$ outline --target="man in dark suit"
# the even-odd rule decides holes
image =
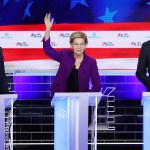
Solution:
[[[0,94],[8,94],[9,92],[8,88],[8,84],[6,78],[4,65],[4,61],[2,52],[2,48],[0,46]]]
[[[147,89],[147,92],[150,92],[150,41],[147,41],[143,43],[141,48],[139,57],[138,62],[136,73],[137,79],[138,77],[139,81],[143,83]]]

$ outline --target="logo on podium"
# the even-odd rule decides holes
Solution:
[[[68,118],[68,115],[66,110],[62,108],[58,108],[56,111],[56,117],[59,118]]]

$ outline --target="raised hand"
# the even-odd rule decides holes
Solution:
[[[46,28],[46,30],[50,30],[53,24],[54,19],[53,17],[51,21],[50,18],[51,14],[49,13],[45,15],[44,21]]]
[[[51,21],[50,18],[51,14],[49,13],[45,15],[44,21],[46,29],[45,32],[45,40],[49,39],[50,31],[51,28],[53,24],[54,19],[53,17]]]

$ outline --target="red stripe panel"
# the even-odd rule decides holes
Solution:
[[[99,31],[104,30],[102,31],[109,30],[107,31],[112,30],[150,30],[150,22],[138,22],[134,23],[130,22],[131,23],[106,23],[88,24],[56,24],[53,25],[51,30],[62,31],[70,31],[74,30],[74,31],[78,30],[89,31]],[[45,29],[45,25],[43,24],[38,24],[36,25],[16,25],[4,26],[0,26],[0,31],[44,31]]]
[[[97,59],[102,58],[137,58],[139,56],[139,52],[140,48],[87,48],[86,50],[86,54],[90,55],[92,57]],[[17,49],[19,48],[14,49],[10,48],[9,49],[3,48],[4,60],[7,61],[25,60],[34,60],[49,59],[49,57],[45,55],[45,54],[42,48],[35,49],[31,48],[25,49],[26,48]],[[59,49],[58,49],[56,50],[61,50]]]
[[[86,53],[94,58],[98,59],[103,58],[138,58],[139,54],[140,48],[99,48],[95,49],[89,48],[91,49],[86,49]]]

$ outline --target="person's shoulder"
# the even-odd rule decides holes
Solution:
[[[2,57],[3,57],[2,51],[2,47],[0,47],[0,60],[1,58]]]
[[[143,45],[146,46],[150,46],[150,40],[143,42],[142,46]]]
[[[97,61],[96,60],[96,59],[90,56],[85,54],[85,58],[90,61],[93,62]]]
[[[0,47],[0,52],[2,52],[2,47]]]
[[[142,44],[141,51],[149,54],[150,53],[149,48],[150,50],[150,40],[149,40],[147,41],[146,41]]]

